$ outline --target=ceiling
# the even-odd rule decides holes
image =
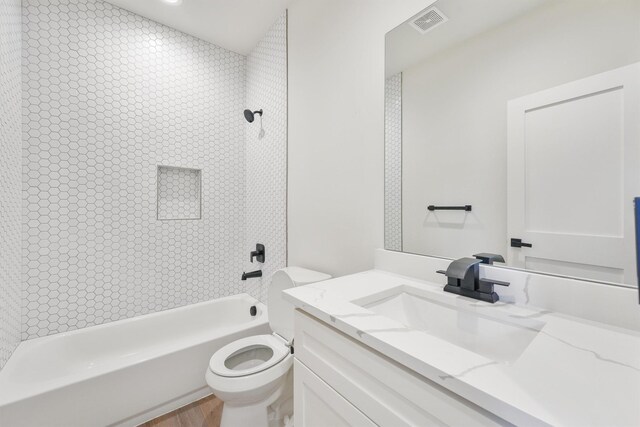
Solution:
[[[173,28],[202,39],[229,50],[245,55],[249,54],[277,19],[286,9],[293,0],[105,0],[112,4]]]
[[[420,16],[424,11],[416,15],[386,34],[386,76],[389,77],[446,49],[507,22],[553,0],[438,0],[434,5],[450,19],[445,23],[422,35],[409,24],[414,18]]]

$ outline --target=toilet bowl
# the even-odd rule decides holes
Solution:
[[[289,267],[275,272],[269,287],[267,308],[272,334],[246,337],[235,341],[225,346],[212,355],[206,374],[206,380],[215,395],[224,402],[221,427],[239,427],[244,426],[267,427],[284,426],[284,420],[291,417],[293,409],[292,399],[293,393],[292,372],[293,358],[292,349],[294,308],[282,298],[282,291],[289,288],[330,279],[329,275],[297,267]]]

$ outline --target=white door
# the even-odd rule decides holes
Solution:
[[[627,284],[636,284],[633,208],[632,199],[640,194],[640,63],[607,72],[510,101],[508,105],[508,225],[509,265],[552,273]],[[532,246],[513,247],[511,239],[517,239]]]

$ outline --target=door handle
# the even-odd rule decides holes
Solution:
[[[532,244],[530,243],[522,242],[522,239],[516,238],[511,238],[511,242],[510,246],[515,248],[519,248],[524,247],[532,248]]]

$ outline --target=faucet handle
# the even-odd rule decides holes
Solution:
[[[506,286],[510,286],[510,282],[499,281],[495,280],[487,280],[490,282],[495,285],[503,286],[508,287]]]
[[[480,279],[478,283],[478,291],[481,293],[491,295],[495,294],[494,289],[494,285],[504,286],[508,286],[511,284],[508,282],[501,281],[489,279]]]
[[[257,243],[259,244],[256,244],[256,250],[250,252],[250,262],[253,263],[254,258],[256,258],[258,262],[263,263],[265,262],[265,246],[262,244]]]

